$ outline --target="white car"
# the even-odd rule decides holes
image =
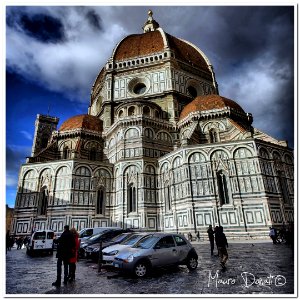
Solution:
[[[33,255],[37,253],[46,252],[53,254],[53,247],[54,231],[50,230],[41,230],[33,233],[30,240],[29,244],[27,245],[27,249],[26,253],[29,255]]]
[[[105,248],[102,251],[102,265],[107,266],[112,266],[113,264],[114,259],[117,254],[124,249],[131,247],[135,244],[141,239],[147,235],[152,233],[138,233],[131,235],[129,238],[118,244],[113,245]]]

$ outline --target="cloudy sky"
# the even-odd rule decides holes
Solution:
[[[214,67],[220,94],[237,102],[248,112],[253,114],[255,127],[280,140],[288,140],[289,146],[294,147],[294,6],[155,6],[149,7],[139,6],[75,6],[6,6],[6,202],[10,207],[14,206],[19,168],[31,151],[36,114],[49,114],[60,118],[60,124],[71,116],[87,112],[91,87],[98,73],[110,56],[115,45],[126,35],[143,32],[141,28],[147,18],[147,12],[150,7],[154,12],[153,17],[167,33],[194,43],[205,53]]]

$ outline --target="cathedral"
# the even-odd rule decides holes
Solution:
[[[284,223],[293,222],[294,214],[293,204],[294,200],[293,181],[294,166],[293,152],[284,141],[278,141],[252,126],[253,118],[237,102],[220,95],[213,67],[207,57],[196,45],[165,32],[149,12],[142,33],[129,35],[122,39],[115,47],[111,55],[97,76],[91,88],[91,96],[87,114],[73,116],[58,127],[59,118],[46,115],[37,114],[32,152],[20,169],[14,215],[10,232],[17,235],[28,235],[34,230],[50,229],[61,232],[66,224],[79,230],[86,227],[115,226],[146,231],[160,231],[186,233],[206,233],[208,226],[222,225],[228,237],[268,237],[269,226],[280,226]]]

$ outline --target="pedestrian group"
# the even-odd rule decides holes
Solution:
[[[61,286],[62,272],[62,263],[64,266],[64,276],[63,283],[66,284],[75,280],[76,263],[78,258],[77,253],[78,255],[78,250],[80,243],[79,239],[79,235],[75,228],[69,229],[69,225],[64,225],[64,231],[58,239],[53,241],[57,244],[57,252],[56,256],[57,260],[57,276],[56,281],[51,284],[54,286],[59,287]]]
[[[293,232],[294,225],[293,223],[287,224],[283,223],[281,227],[278,231],[275,227],[269,227],[269,235],[272,240],[273,244],[278,244],[285,243],[293,247],[294,241],[294,230]]]
[[[221,226],[216,226],[213,230],[212,225],[209,225],[209,227],[207,231],[209,240],[210,242],[210,248],[211,256],[215,255],[214,254],[214,244],[216,243],[218,254],[215,256],[219,256],[220,260],[220,264],[223,270],[224,268],[225,270],[225,266],[228,259],[228,251],[227,253],[228,244],[227,239],[223,231],[223,227]]]

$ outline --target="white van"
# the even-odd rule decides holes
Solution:
[[[29,255],[33,255],[38,253],[47,252],[52,255],[53,253],[53,247],[54,231],[50,230],[41,230],[33,233],[30,240],[29,244],[27,245],[27,249],[26,253]]]
[[[80,230],[79,235],[80,240],[82,241],[92,236],[93,235],[97,234],[101,232],[103,232],[109,229],[122,229],[119,227],[95,227],[93,228],[82,228],[84,229]]]

